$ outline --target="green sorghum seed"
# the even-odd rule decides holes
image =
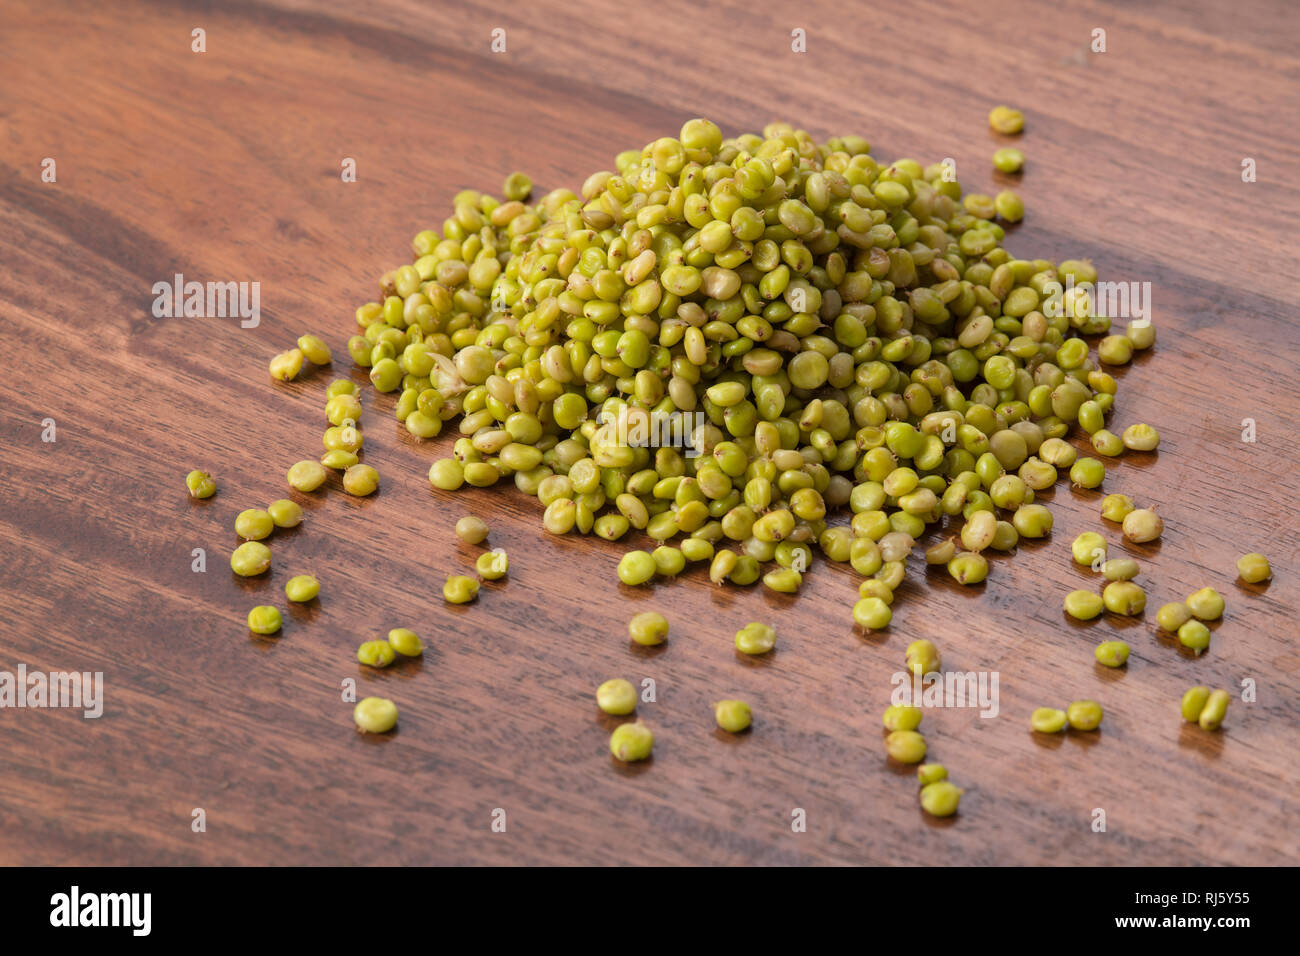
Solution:
[[[1100,460],[1092,458],[1078,458],[1070,469],[1069,476],[1072,483],[1079,487],[1089,489],[1100,487],[1104,481],[1106,472],[1105,466]]]
[[[752,711],[750,705],[741,700],[728,699],[719,701],[714,705],[715,719],[719,728],[730,733],[739,733],[750,727],[752,723]]]
[[[923,713],[921,708],[908,705],[892,705],[884,711],[882,718],[883,725],[888,731],[905,730],[914,730],[922,723]]]
[[[763,577],[763,582],[769,589],[782,593],[793,593],[797,592],[802,582],[802,575],[797,571],[785,568],[767,572]]]
[[[945,817],[950,816],[957,812],[961,796],[963,791],[945,779],[924,785],[920,791],[919,798],[922,808],[929,814],[936,817]]]
[[[369,733],[384,733],[393,729],[397,724],[398,713],[396,705],[390,699],[375,697],[366,697],[359,701],[354,708],[354,721],[359,730]]]
[[[281,381],[291,381],[301,372],[303,361],[303,354],[300,349],[296,348],[276,354],[270,361],[269,370],[272,378]]]
[[[625,584],[632,586],[642,585],[650,581],[656,573],[656,566],[653,557],[647,552],[640,550],[627,552],[620,560],[617,570],[618,578]]]
[[[947,569],[951,577],[961,585],[974,585],[983,582],[987,577],[989,568],[987,559],[981,554],[977,552],[958,552],[947,562]]]
[[[1065,729],[1068,719],[1066,711],[1058,709],[1045,707],[1036,709],[1031,715],[1030,722],[1033,730],[1043,733],[1057,733]]]
[[[335,449],[327,452],[320,458],[320,464],[327,468],[332,470],[345,471],[359,462],[358,454],[341,449]]]
[[[1205,730],[1215,730],[1221,725],[1230,702],[1230,697],[1226,691],[1220,690],[1215,690],[1210,693],[1198,717],[1198,724]]]
[[[1031,538],[1042,538],[1051,532],[1053,525],[1053,518],[1051,512],[1044,506],[1036,504],[1026,504],[1017,509],[1012,518],[1012,523],[1017,531],[1022,537]]]
[[[297,603],[306,603],[316,598],[320,590],[320,583],[313,575],[298,575],[291,578],[285,585],[285,593],[288,600]]]
[[[461,463],[451,458],[445,458],[434,462],[429,471],[429,479],[432,486],[441,490],[455,490],[461,487],[464,482],[464,472]]]
[[[1191,611],[1183,602],[1170,602],[1162,606],[1157,613],[1157,623],[1164,630],[1171,633],[1178,631],[1184,624],[1191,620],[1193,616]]]
[[[1195,592],[1186,598],[1184,603],[1194,617],[1203,621],[1209,621],[1218,620],[1222,615],[1225,608],[1225,602],[1221,595],[1213,588],[1205,587]]]
[[[993,165],[1000,171],[1006,173],[1013,173],[1018,172],[1022,169],[1025,158],[1023,152],[1018,149],[1008,147],[997,150],[993,155]]]
[[[1103,716],[1103,710],[1100,704],[1092,700],[1081,700],[1070,703],[1066,710],[1067,721],[1072,729],[1084,731],[1091,731],[1096,729],[1101,723]]]
[[[467,543],[473,545],[483,542],[489,534],[489,528],[486,522],[475,516],[464,516],[458,520],[455,526],[455,534]]]
[[[1102,596],[1105,607],[1113,613],[1130,616],[1136,616],[1141,614],[1145,608],[1146,596],[1144,590],[1139,586],[1130,581],[1116,581],[1107,584],[1103,591]]]
[[[609,745],[610,752],[616,759],[626,762],[632,762],[646,759],[651,755],[654,739],[652,732],[639,721],[632,723],[625,723],[616,728],[611,735]]]
[[[235,574],[245,577],[256,576],[268,570],[271,564],[271,553],[269,548],[257,541],[247,541],[233,551],[231,557],[231,567]]]
[[[1021,111],[1004,105],[999,105],[991,110],[988,117],[990,128],[999,133],[1009,135],[1017,134],[1023,130],[1024,124],[1024,118]]]
[[[1181,712],[1185,721],[1196,723],[1211,693],[1209,687],[1195,686],[1186,691],[1181,700]]]
[[[324,341],[315,335],[303,334],[297,341],[298,348],[304,357],[310,362],[315,365],[321,366],[329,364],[332,356],[330,350]]]
[[[1211,640],[1211,632],[1205,624],[1198,620],[1189,620],[1181,625],[1177,631],[1179,642],[1182,646],[1192,650],[1198,655],[1208,648]]]
[[[995,199],[995,206],[997,214],[1000,218],[1008,222],[1020,222],[1024,216],[1024,208],[1023,201],[1019,195],[1013,191],[1007,190],[998,193]]]
[[[503,182],[502,193],[508,200],[521,201],[528,198],[532,190],[532,181],[526,174],[519,172],[512,172]]]
[[[1117,668],[1125,665],[1130,653],[1130,648],[1128,644],[1122,641],[1108,641],[1100,644],[1095,648],[1095,657],[1099,664],[1112,668]]]
[[[269,536],[275,528],[275,524],[271,516],[266,511],[259,509],[246,509],[238,514],[235,520],[235,531],[240,537],[253,541],[262,540]]]
[[[479,592],[479,584],[475,579],[465,576],[452,575],[448,578],[443,587],[443,596],[448,603],[459,604],[464,604],[474,600]]]
[[[1064,601],[1064,611],[1076,620],[1091,620],[1100,615],[1105,606],[1101,596],[1090,591],[1084,590],[1073,590],[1066,595]]]
[[[216,483],[212,476],[207,472],[199,470],[193,470],[187,474],[186,483],[189,494],[196,499],[205,499],[211,497],[216,492]]]
[[[387,642],[398,654],[407,657],[421,656],[424,648],[423,643],[416,633],[407,628],[397,628],[388,631]]]
[[[774,648],[777,638],[777,633],[773,627],[757,622],[751,622],[736,632],[735,637],[735,647],[739,652],[750,655],[759,655],[769,652]]]
[[[617,716],[623,716],[634,712],[638,701],[638,695],[633,683],[621,678],[615,678],[606,681],[599,686],[596,691],[596,700],[599,708],[606,713]]]
[[[936,763],[927,763],[919,765],[917,771],[918,783],[922,787],[947,779],[948,773],[944,765]]]
[[[282,616],[280,611],[272,606],[256,606],[249,611],[247,618],[248,627],[251,631],[258,634],[267,635],[274,633],[280,630],[282,623]]]
[[[1134,350],[1132,342],[1124,335],[1108,335],[1098,343],[1097,350],[1098,357],[1101,362],[1108,365],[1125,365],[1131,361]]]
[[[1113,522],[1120,523],[1135,509],[1134,503],[1130,497],[1123,494],[1113,493],[1108,495],[1102,500],[1101,511],[1102,517]]]
[[[1267,559],[1262,553],[1253,552],[1242,556],[1236,563],[1240,578],[1247,583],[1260,583],[1271,579],[1271,568]]]
[[[357,658],[360,663],[373,667],[382,668],[389,666],[396,659],[396,651],[388,641],[382,640],[372,640],[361,643],[357,651]]]
[[[1122,434],[1122,440],[1125,447],[1131,450],[1148,452],[1156,450],[1160,442],[1160,437],[1157,431],[1150,425],[1139,423],[1127,427]]]
[[[303,518],[302,508],[294,501],[287,499],[278,499],[267,506],[266,511],[276,527],[283,528],[291,528],[300,524]]]
[[[1137,576],[1140,570],[1138,563],[1134,559],[1121,558],[1106,560],[1102,566],[1102,574],[1108,581],[1124,581],[1131,580]]]
[[[908,670],[914,675],[921,676],[939,671],[941,664],[941,658],[938,650],[932,642],[926,639],[919,639],[910,643],[905,651],[905,659]]]
[[[1105,429],[1101,429],[1092,434],[1090,443],[1097,453],[1110,457],[1117,457],[1123,453],[1125,445],[1120,437]]]
[[[926,744],[922,735],[916,731],[906,730],[900,730],[889,733],[885,740],[885,746],[889,757],[901,763],[910,764],[920,763],[926,755]]]
[[[378,488],[379,480],[379,475],[375,468],[365,464],[359,464],[349,467],[344,473],[342,481],[344,489],[350,495],[361,497],[370,495]]]
[[[957,550],[955,540],[950,538],[937,543],[926,550],[925,557],[927,564],[935,565],[946,564],[955,556]]]
[[[1107,551],[1107,545],[1105,539],[1101,534],[1094,532],[1084,532],[1077,536],[1071,545],[1072,555],[1075,563],[1085,566],[1098,565],[1105,562]]]
[[[885,601],[878,597],[863,597],[855,603],[852,613],[853,618],[856,624],[865,630],[880,630],[888,626],[892,619],[892,612],[890,606]]]
[[[673,577],[679,574],[685,569],[686,559],[679,548],[661,545],[650,554],[655,564],[656,574],[667,577]],[[796,590],[799,582],[795,580],[792,590]]]
[[[1124,517],[1122,524],[1123,535],[1129,540],[1135,543],[1145,543],[1158,539],[1163,531],[1163,520],[1151,509],[1136,509]]]
[[[481,553],[476,560],[475,566],[478,574],[486,581],[498,580],[505,577],[509,570],[509,558],[504,549]]]
[[[635,643],[645,646],[652,646],[661,644],[666,640],[669,630],[669,624],[665,617],[659,612],[640,612],[629,621],[628,628],[630,638]]]

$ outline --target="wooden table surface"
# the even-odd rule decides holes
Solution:
[[[11,864],[852,864],[1276,864],[1297,862],[1298,560],[1296,248],[1300,26],[1285,2],[1030,4],[920,0],[904,9],[822,2],[438,4],[232,0],[223,4],[6,0],[0,32],[0,302],[5,358],[0,503],[0,669],[103,671],[104,716],[52,709],[0,711],[0,862]],[[1151,282],[1159,345],[1122,372],[1115,421],[1156,424],[1162,449],[1118,461],[1106,484],[1162,512],[1167,532],[1156,546],[1111,545],[1139,558],[1151,605],[1142,620],[1073,625],[1060,612],[1063,593],[1094,581],[1070,563],[1069,540],[1100,528],[1097,493],[1055,488],[1053,537],[995,561],[986,586],[963,590],[914,559],[889,631],[864,638],[851,627],[854,572],[818,562],[797,599],[711,586],[699,567],[674,584],[628,590],[613,574],[626,543],[543,535],[538,504],[512,489],[431,492],[425,473],[452,441],[413,442],[392,418],[393,397],[366,398],[366,457],[384,476],[379,495],[356,501],[337,488],[303,497],[304,525],[273,537],[274,571],[250,582],[226,570],[236,512],[284,496],[288,464],[318,454],[324,386],[335,374],[360,378],[343,349],[356,305],[375,296],[377,276],[408,259],[412,234],[442,221],[458,188],[493,187],[517,167],[545,188],[577,185],[614,155],[707,114],[730,135],[788,118],[819,136],[860,132],[880,157],[954,158],[966,189],[993,192],[1010,180],[991,171],[987,109],[1001,101],[1023,107],[1027,219],[1006,241],[1017,256],[1092,257],[1104,278]],[[1000,715],[951,708],[927,713],[926,738],[966,793],[958,817],[937,822],[919,811],[912,772],[885,761],[879,719],[909,641],[935,639],[949,668],[1000,674]],[[640,708],[658,736],[649,764],[616,766],[591,692],[613,675],[656,681],[658,701]],[[195,281],[260,281],[262,322],[152,317],[153,284],[180,273]],[[451,532],[467,510],[486,516],[512,570],[468,608],[444,605],[440,583],[475,557]],[[1155,629],[1154,608],[1207,584],[1225,593],[1229,608],[1207,654],[1194,660]],[[1030,709],[1085,696],[1102,701],[1108,714],[1100,733],[1039,740],[1026,727]],[[243,620],[251,604],[282,602],[285,579],[308,570],[324,583],[318,605],[290,609],[279,640],[250,640]],[[1243,680],[1257,686],[1257,702],[1234,701],[1223,731],[1208,735],[1177,717],[1182,690],[1198,682],[1240,693]],[[323,333],[340,361],[284,387],[267,379],[266,360],[307,329]],[[404,624],[430,642],[424,659],[374,675],[355,664],[355,645]],[[346,679],[399,702],[400,730],[384,739],[356,734],[340,688]],[[739,660],[730,635],[754,618],[775,622],[782,639],[771,659]],[[670,643],[649,653],[628,645],[626,619],[652,607],[673,620]],[[753,732],[733,739],[714,730],[709,701],[744,695],[758,713]],[[1251,549],[1269,554],[1277,577],[1267,588],[1236,584],[1235,557]],[[215,472],[221,491],[205,504],[189,500],[182,479],[195,466]],[[1093,644],[1113,637],[1133,645],[1126,670],[1095,665]],[[1092,29],[1106,29],[1106,53],[1088,52]],[[806,29],[807,53],[791,52],[792,29]],[[206,549],[207,573],[191,570],[193,548]],[[206,30],[206,53],[191,52],[192,29]],[[356,159],[357,182],[341,181],[343,158]],[[1241,181],[1245,157],[1257,161],[1258,182]],[[493,29],[505,29],[506,53],[490,52]],[[42,181],[43,159],[56,160],[57,182]]]

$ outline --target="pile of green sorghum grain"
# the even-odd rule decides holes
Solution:
[[[1095,315],[1086,287],[1062,290],[1060,283],[1097,280],[1089,262],[1015,258],[1003,248],[1004,222],[1019,219],[1021,204],[964,194],[943,166],[902,159],[884,165],[856,135],[820,143],[786,123],[727,140],[713,123],[699,118],[589,176],[577,193],[559,188],[528,204],[532,183],[518,173],[509,177],[506,200],[468,189],[455,196],[451,217],[413,240],[415,259],[380,278],[381,298],[360,306],[347,351],[380,391],[397,393],[396,414],[415,438],[435,438],[447,421],[458,423],[453,455],[429,469],[434,488],[486,487],[508,480],[543,503],[545,530],[617,538],[641,530],[660,546],[624,556],[618,577],[630,586],[679,573],[688,562],[708,560],[713,581],[798,591],[816,544],[829,560],[847,562],[891,596],[903,579],[910,546],[932,525],[1007,510],[1014,518],[971,533],[979,548],[1051,532],[1051,515],[1032,499],[1057,480],[1063,439],[1076,421],[1101,434],[1118,388],[1084,338],[1108,333],[1111,319]],[[969,585],[984,580],[988,564],[966,541],[948,561],[954,578]],[[1102,357],[1125,362],[1153,338],[1110,336]],[[1088,458],[1071,477],[1089,488],[1102,484],[1106,466]],[[693,448],[683,447],[679,413],[699,414]],[[865,626],[885,626],[887,614],[874,604],[858,613]],[[852,521],[833,528],[831,520],[846,509]],[[680,441],[652,447],[666,433]],[[1048,441],[1054,457],[1037,457]]]

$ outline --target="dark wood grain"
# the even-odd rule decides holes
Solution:
[[[106,712],[97,721],[63,710],[0,710],[0,863],[598,863],[1296,863],[1300,652],[1296,650],[1299,340],[1295,315],[1300,29],[1287,3],[1169,4],[957,4],[541,3],[503,7],[403,2],[64,3],[8,0],[0,33],[0,304],[5,360],[0,498],[0,668],[103,670]],[[1002,100],[1024,108],[1028,219],[1007,241],[1019,256],[1091,256],[1105,277],[1153,282],[1159,345],[1123,373],[1117,420],[1153,422],[1165,438],[1158,456],[1127,456],[1106,485],[1158,506],[1168,525],[1159,545],[1120,548],[1141,558],[1152,609],[1140,622],[1072,625],[1060,614],[1061,595],[1088,577],[1071,564],[1066,542],[1097,525],[1098,494],[1057,486],[1053,540],[996,560],[988,584],[968,591],[914,567],[887,633],[864,638],[850,627],[853,572],[818,564],[798,600],[711,587],[700,569],[675,584],[631,591],[613,576],[622,545],[542,535],[537,502],[506,491],[432,492],[424,475],[451,439],[416,444],[392,420],[392,397],[366,401],[366,456],[384,475],[380,494],[357,502],[337,490],[301,497],[307,521],[274,539],[275,569],[265,580],[236,580],[225,567],[236,512],[282,496],[287,465],[317,454],[323,387],[348,361],[280,387],[267,380],[266,360],[304,330],[321,330],[340,356],[353,311],[463,186],[492,186],[520,167],[544,187],[577,185],[619,149],[674,132],[691,115],[708,114],[731,134],[789,117],[816,134],[864,133],[880,157],[955,158],[967,188],[994,190],[986,110]],[[908,641],[931,636],[952,668],[1000,673],[1001,716],[942,709],[925,718],[932,753],[967,791],[958,819],[933,821],[918,810],[912,776],[884,761],[878,719]],[[627,768],[612,763],[592,689],[610,675],[655,679],[660,699],[641,711],[659,734],[652,762]],[[178,272],[198,281],[260,281],[263,321],[153,318],[151,285]],[[488,516],[512,570],[468,609],[443,605],[440,583],[474,558],[451,529],[467,509]],[[1208,583],[1226,593],[1229,610],[1204,658],[1189,659],[1154,628],[1154,608]],[[1210,736],[1179,722],[1175,701],[1194,682],[1232,688],[1257,680],[1258,703],[1234,703],[1223,732]],[[1025,726],[1031,708],[1088,695],[1108,709],[1102,733],[1041,742]],[[307,570],[324,582],[318,603],[289,611],[281,639],[250,641],[243,620],[252,603],[281,602],[284,580]],[[375,676],[355,666],[356,643],[403,624],[431,643],[424,659]],[[383,740],[355,734],[339,685],[347,677],[400,703],[400,731]],[[738,660],[729,638],[738,625],[771,619],[783,635],[771,660]],[[629,648],[625,620],[654,606],[674,621],[670,644],[652,653]],[[753,733],[730,739],[713,731],[709,701],[746,696],[758,713]],[[1270,555],[1277,577],[1267,588],[1235,585],[1235,556],[1255,548]],[[1134,646],[1126,671],[1106,672],[1092,661],[1095,641],[1119,634]],[[212,469],[222,490],[206,504],[189,501],[181,478],[192,466]],[[1108,30],[1108,53],[1086,53],[1092,28]],[[490,30],[507,29],[507,53],[489,53]],[[789,52],[793,28],[808,30],[808,53]],[[1259,182],[1241,182],[1241,158],[1257,159]],[[345,156],[357,158],[359,182],[339,181]],[[192,28],[207,29],[207,53],[190,52]],[[208,573],[190,571],[194,547],[208,550]],[[40,181],[42,158],[57,160],[58,183]],[[1258,443],[1241,443],[1242,419],[1258,422]],[[807,810],[807,833],[790,832],[794,807]],[[1108,832],[1089,830],[1096,807],[1107,810]],[[40,441],[45,417],[57,420],[58,441]],[[507,832],[491,831],[493,809],[507,811]],[[197,807],[207,811],[207,833],[190,831]]]

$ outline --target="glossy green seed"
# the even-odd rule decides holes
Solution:
[[[423,652],[424,646],[420,638],[411,630],[404,628],[398,628],[388,631],[387,643],[399,654],[406,657],[420,656]]]
[[[995,199],[995,207],[998,216],[1005,221],[1014,223],[1019,222],[1024,218],[1024,206],[1023,201],[1019,195],[1013,191],[1007,190],[998,193]]]
[[[351,495],[361,497],[371,495],[379,486],[379,475],[376,469],[366,464],[358,464],[346,469],[342,481],[344,490]]]
[[[247,618],[248,627],[251,631],[258,634],[267,635],[272,634],[280,630],[282,623],[282,616],[280,611],[272,606],[256,606],[249,611]]]
[[[269,548],[257,541],[247,541],[233,551],[231,557],[231,567],[235,574],[245,577],[256,576],[268,570],[271,564],[271,553]]]
[[[298,348],[304,357],[314,365],[322,366],[330,363],[332,356],[329,348],[323,340],[313,334],[303,334],[297,341]]]
[[[1180,708],[1184,720],[1190,722],[1197,722],[1211,693],[1208,687],[1196,686],[1187,690],[1182,697]]]
[[[1211,640],[1211,632],[1205,624],[1198,620],[1189,620],[1181,625],[1177,631],[1179,642],[1182,646],[1192,650],[1198,655],[1208,648]]]
[[[1065,729],[1068,719],[1066,711],[1058,709],[1043,707],[1033,711],[1030,720],[1032,729],[1038,732],[1051,734],[1060,732]]]
[[[921,708],[908,705],[892,705],[884,711],[882,719],[883,725],[888,731],[905,730],[914,730],[922,723],[923,713]]]
[[[1111,668],[1117,668],[1125,665],[1130,653],[1130,648],[1128,644],[1122,641],[1108,641],[1100,644],[1095,648],[1095,656],[1098,663]]]
[[[275,524],[272,518],[267,512],[260,509],[246,509],[238,514],[235,520],[235,531],[239,536],[252,541],[262,540],[270,535],[275,528]]]
[[[1100,615],[1105,606],[1101,596],[1090,591],[1084,590],[1073,590],[1066,595],[1064,601],[1064,611],[1076,620],[1091,620]]]
[[[1079,487],[1089,489],[1100,487],[1104,481],[1106,472],[1105,466],[1100,460],[1092,458],[1079,458],[1070,468],[1069,476],[1072,483]]]
[[[385,733],[392,730],[396,725],[398,717],[397,707],[392,700],[376,697],[365,697],[354,708],[354,722],[360,731],[370,733]]]
[[[1230,702],[1230,697],[1226,691],[1220,690],[1214,690],[1209,695],[1198,717],[1197,722],[1201,728],[1208,731],[1217,729],[1221,726]]]
[[[325,453],[320,460],[320,464],[327,468],[332,470],[345,471],[359,462],[359,458],[356,453],[340,449],[333,449]]]
[[[313,575],[297,575],[288,580],[285,585],[285,593],[288,600],[297,603],[306,603],[317,597],[320,590],[320,583]]]
[[[616,728],[611,735],[609,745],[610,752],[616,759],[626,762],[632,762],[646,759],[651,755],[654,739],[652,732],[639,721],[632,723],[625,723]]]
[[[777,638],[777,633],[773,627],[757,622],[751,622],[736,632],[735,637],[735,648],[742,653],[750,655],[759,655],[769,652],[774,648]]]
[[[1084,532],[1077,536],[1072,543],[1071,548],[1074,561],[1079,565],[1088,566],[1100,565],[1105,562],[1107,551],[1107,545],[1105,539],[1101,534],[1094,532]]]
[[[628,626],[629,636],[634,643],[644,646],[653,646],[665,643],[669,630],[669,623],[663,615],[657,612],[649,611],[636,614],[629,622]]]
[[[1024,117],[1022,111],[1003,105],[999,105],[991,110],[988,117],[989,126],[996,132],[1007,135],[1019,134],[1024,128]]]
[[[1135,509],[1134,503],[1128,495],[1113,493],[1108,495],[1102,500],[1101,511],[1102,517],[1113,522],[1120,523]]]
[[[948,772],[944,765],[936,763],[926,763],[920,765],[917,770],[918,783],[923,788],[937,782],[948,779]]]
[[[656,566],[653,557],[647,552],[639,550],[626,553],[620,560],[617,570],[618,577],[625,585],[636,586],[649,582],[654,576],[656,572]]]
[[[396,651],[388,641],[376,640],[370,640],[359,645],[356,656],[359,662],[365,665],[377,668],[383,668],[389,666],[396,659]]]
[[[1213,588],[1205,587],[1195,592],[1186,599],[1184,603],[1194,617],[1203,621],[1211,621],[1220,619],[1225,608],[1225,602],[1221,595]]]
[[[1102,574],[1108,581],[1126,581],[1131,580],[1137,576],[1140,570],[1138,563],[1134,559],[1122,558],[1107,560],[1102,566]]]
[[[621,678],[617,678],[604,681],[596,690],[596,700],[599,708],[606,713],[617,716],[623,716],[634,712],[638,701],[638,695],[633,683]]]
[[[781,593],[793,593],[797,592],[802,582],[802,576],[798,571],[783,568],[766,573],[763,577],[763,582],[769,589]]]
[[[1136,509],[1124,517],[1122,524],[1123,534],[1129,540],[1135,543],[1145,543],[1158,539],[1163,532],[1163,522],[1159,515],[1149,509]]]
[[[929,814],[936,817],[948,817],[957,812],[961,796],[964,791],[944,779],[924,785],[920,791],[919,798],[922,808]]]
[[[1040,538],[1049,534],[1053,526],[1053,518],[1051,512],[1044,506],[1036,504],[1026,504],[1017,509],[1012,518],[1012,523],[1020,535],[1027,538]]]
[[[267,506],[266,512],[270,517],[276,527],[289,528],[297,526],[303,520],[303,509],[295,502],[288,499],[279,499]]]
[[[477,596],[480,586],[477,580],[466,576],[450,576],[444,584],[443,593],[444,598],[448,603],[457,604],[464,604],[473,601]]]
[[[1145,608],[1146,598],[1144,590],[1139,586],[1130,581],[1114,581],[1105,586],[1102,596],[1105,607],[1113,613],[1130,616],[1136,616],[1141,614]]]
[[[205,499],[211,497],[216,492],[216,483],[212,476],[207,472],[199,470],[193,470],[186,476],[186,483],[189,494],[196,499]]]
[[[885,740],[886,751],[891,758],[898,762],[906,764],[913,764],[920,763],[925,757],[927,748],[923,736],[916,731],[900,730],[889,733]]]
[[[485,580],[498,580],[505,577],[509,570],[509,559],[507,553],[502,549],[481,553],[476,560],[475,566],[478,574]]]
[[[1018,149],[1008,147],[997,150],[993,155],[993,165],[1000,171],[1006,173],[1013,173],[1018,172],[1022,169],[1025,159],[1023,152]]]
[[[1247,583],[1260,583],[1271,579],[1271,569],[1268,559],[1261,553],[1253,552],[1242,556],[1236,563],[1240,578]]]
[[[451,491],[460,488],[464,482],[464,473],[462,464],[451,457],[435,461],[429,470],[429,479],[432,486],[437,489]]]
[[[472,545],[479,544],[487,538],[489,533],[489,528],[486,522],[475,516],[464,516],[457,521],[454,532],[465,542]]]
[[[1072,729],[1083,731],[1091,731],[1096,729],[1100,724],[1103,718],[1103,711],[1100,704],[1092,700],[1079,700],[1069,704],[1066,711],[1067,721]]]
[[[855,623],[864,630],[880,630],[888,626],[892,619],[892,612],[890,606],[883,600],[877,597],[863,597],[855,603],[852,613]]]
[[[1157,611],[1157,623],[1164,630],[1172,633],[1177,631],[1193,617],[1191,610],[1182,602],[1172,602],[1164,605]]]
[[[905,651],[905,660],[908,670],[916,676],[922,676],[940,671],[941,657],[936,646],[930,641],[926,639],[919,639],[910,643]]]
[[[981,553],[964,551],[954,555],[947,563],[947,569],[951,577],[961,585],[974,585],[983,582],[987,577],[989,568],[987,559]]]
[[[1135,424],[1126,428],[1122,435],[1122,440],[1125,447],[1132,450],[1147,452],[1156,450],[1160,442],[1160,437],[1157,431],[1152,426],[1145,424]]]
[[[270,361],[269,370],[272,378],[281,381],[291,381],[301,372],[303,361],[303,354],[300,349],[296,348],[276,354]]]
[[[732,733],[739,733],[750,727],[752,723],[752,709],[747,703],[741,700],[728,699],[717,702],[714,706],[715,718],[718,727],[725,731]]]

